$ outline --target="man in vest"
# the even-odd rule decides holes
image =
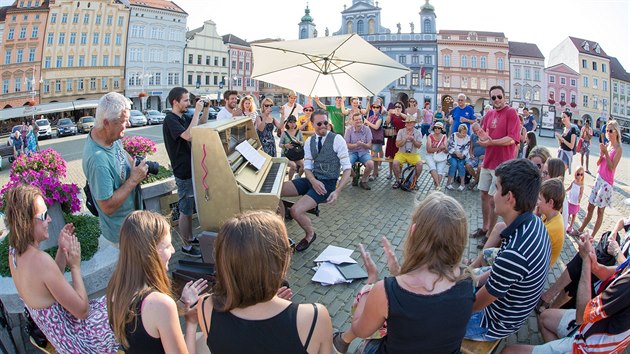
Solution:
[[[300,252],[306,250],[317,237],[311,221],[305,213],[321,203],[332,203],[337,200],[339,194],[349,180],[351,168],[347,146],[344,137],[329,130],[328,112],[319,108],[311,116],[311,121],[316,133],[305,141],[305,154],[304,161],[305,177],[288,181],[283,184],[281,195],[285,197],[302,196],[290,209],[291,216],[305,232],[305,236],[296,246],[296,251]],[[340,181],[337,186],[340,170],[344,170]]]

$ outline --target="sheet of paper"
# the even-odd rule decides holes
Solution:
[[[236,150],[241,153],[244,158],[249,162],[258,170],[262,168],[265,162],[265,158],[261,155],[258,152],[247,140],[243,141],[243,142],[236,146]]]
[[[351,257],[353,250],[331,245],[330,245],[313,261],[318,262],[330,262],[335,264],[348,263],[356,263],[358,262]]]
[[[323,262],[319,267],[312,279],[312,281],[321,283],[323,285],[331,285],[341,283],[348,283],[353,282],[345,279],[341,273],[336,267],[336,266],[328,262]]]

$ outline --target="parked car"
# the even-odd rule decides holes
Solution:
[[[172,111],[172,109],[171,108],[168,108],[164,109],[160,112],[163,113],[165,115]]]
[[[49,120],[44,118],[45,119],[40,119],[36,120],[36,124],[37,124],[39,129],[38,134],[38,138],[40,139],[45,137],[48,138],[52,138],[52,129]]]
[[[131,126],[133,127],[138,126],[143,126],[147,125],[147,118],[138,110],[131,110],[130,113],[130,117],[129,121]]]
[[[149,126],[150,125],[155,124],[162,124],[164,120],[165,116],[165,114],[160,112],[156,110],[148,110],[144,113],[148,121]]]
[[[630,133],[622,133],[621,140],[622,143],[630,144]]]
[[[220,111],[220,107],[210,106],[209,109],[209,114],[208,119],[216,119],[217,117],[218,112]]]
[[[77,128],[76,126],[70,118],[62,118],[57,122],[57,126],[58,135],[59,137],[71,135],[76,135],[77,133]]]
[[[94,126],[95,118],[92,116],[83,116],[78,120],[77,125],[77,129],[79,133],[86,133],[90,132],[93,126]]]

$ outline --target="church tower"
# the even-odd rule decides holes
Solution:
[[[421,7],[420,18],[421,30],[419,31],[423,34],[437,34],[436,25],[436,16],[434,7],[429,3],[429,0],[425,0],[425,4]]]
[[[310,10],[307,3],[304,16],[301,18],[301,22],[299,24],[299,39],[313,38],[317,36],[317,30],[315,29],[316,25],[313,23],[313,19],[310,15]]]

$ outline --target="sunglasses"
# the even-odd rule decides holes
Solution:
[[[402,106],[395,106],[395,108],[400,109],[402,109]]]
[[[380,106],[372,106],[372,108],[379,109],[382,107]]]
[[[327,121],[324,121],[316,123],[317,126],[322,126],[322,125],[326,126],[330,123]]]
[[[274,106],[270,104],[265,104],[264,107],[268,108]]]
[[[612,133],[615,131],[613,130],[607,130],[608,133]]]
[[[313,112],[313,109],[303,109],[304,112]]]
[[[576,176],[582,176],[585,174],[581,173],[577,173]]]
[[[503,99],[503,96],[502,95],[498,95],[496,96],[491,96],[491,98],[493,101],[499,99],[499,100]]]
[[[46,221],[48,217],[48,212],[47,210],[42,213],[38,215],[35,215],[35,219],[41,220],[42,221]]]

